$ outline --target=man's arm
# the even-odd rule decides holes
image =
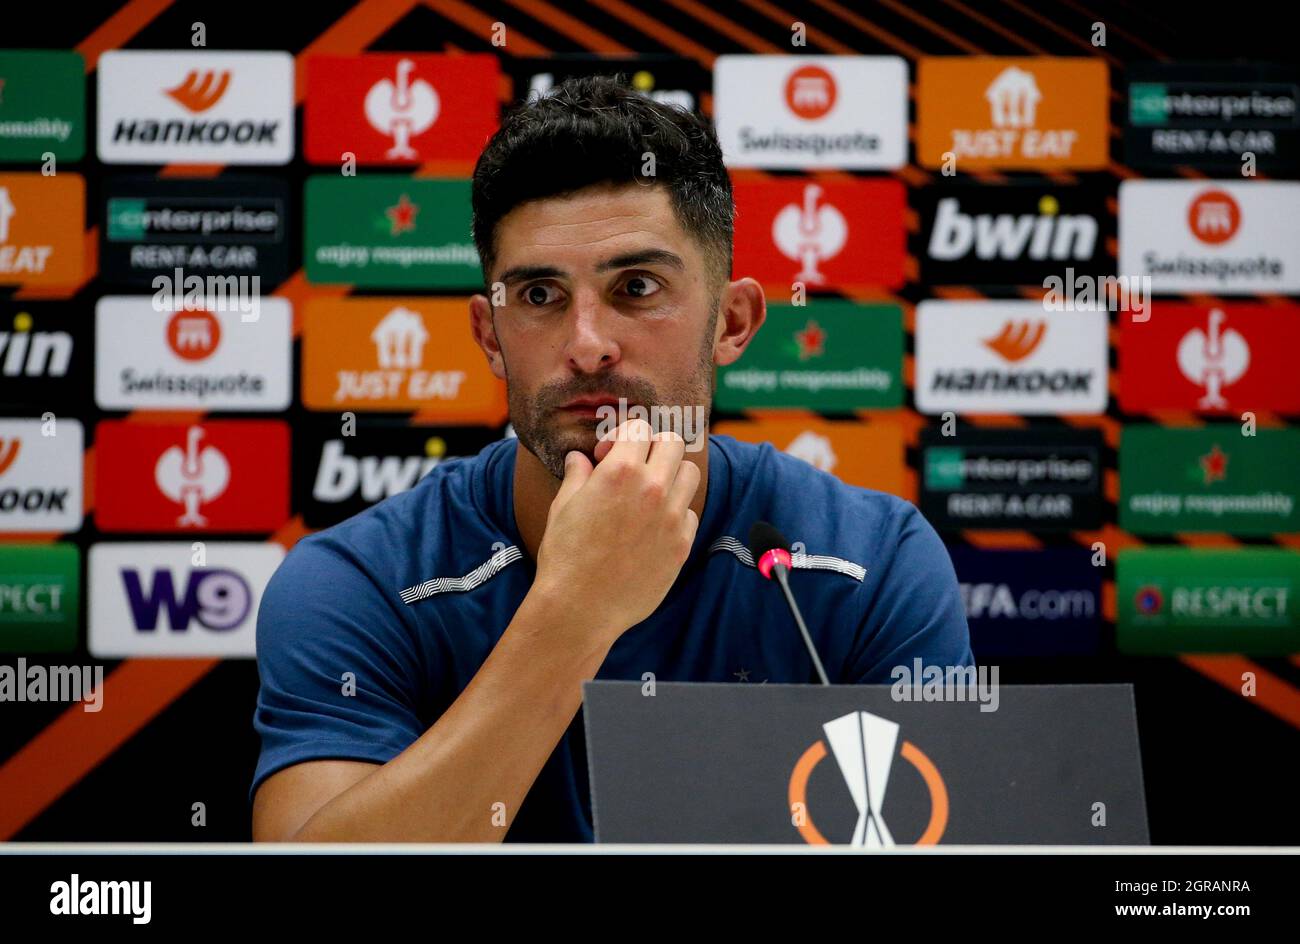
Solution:
[[[328,841],[501,841],[507,829],[494,823],[494,804],[503,803],[507,826],[512,821],[529,789],[575,715],[581,701],[581,681],[594,677],[614,638],[604,626],[575,627],[571,613],[539,593],[530,593],[471,683],[429,730],[392,761],[382,765],[342,760],[313,761],[286,768],[266,780],[257,791],[253,812],[253,840]]]
[[[501,841],[507,829],[492,825],[494,804],[502,802],[508,825],[579,708],[582,680],[593,678],[618,635],[648,617],[662,601],[690,552],[699,521],[690,505],[701,479],[696,465],[683,461],[684,442],[672,432],[652,436],[646,423],[640,436],[598,446],[596,468],[579,452],[570,453],[565,479],[551,506],[538,557],[537,578],[508,627],[471,682],[435,724],[384,764],[330,759],[330,731],[298,737],[299,762],[279,771],[260,784],[254,802],[254,839],[314,841]],[[314,663],[300,640],[271,634],[278,658],[290,662],[299,675],[318,681],[330,671]],[[373,643],[364,624],[348,623],[345,631],[353,642],[364,641],[376,667],[395,664],[409,667],[410,659]],[[335,703],[302,695],[286,711],[310,719],[335,720]],[[389,709],[411,684],[406,678],[391,683],[374,710]],[[392,711],[390,744],[413,726],[410,711]],[[373,717],[350,707],[347,731],[367,730]],[[277,587],[277,598],[286,609],[294,604],[294,587]],[[317,645],[334,643],[329,627],[312,629]]]

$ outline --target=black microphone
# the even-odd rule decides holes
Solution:
[[[800,631],[805,645],[822,684],[830,684],[802,616],[789,587],[788,576],[792,560],[789,543],[773,525],[764,521],[756,521],[749,531],[749,549],[758,570],[766,579],[772,579],[773,573],[782,590]]]

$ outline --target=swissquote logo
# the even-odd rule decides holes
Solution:
[[[733,193],[737,209],[735,270],[753,273],[763,282],[785,288],[798,281],[810,291],[822,291],[855,285],[873,285],[891,288],[903,285],[906,254],[906,197],[902,184],[892,180],[824,182],[793,179],[735,180]]]
[[[831,109],[835,103],[838,93],[833,75],[818,64],[798,68],[789,73],[785,86],[785,102],[790,111],[800,118],[811,121],[824,117]]]
[[[916,403],[921,412],[1007,412],[1025,414],[1103,412],[1107,401],[1107,317],[1104,311],[1046,311],[1036,302],[962,302],[926,301],[917,306]]]
[[[361,164],[406,164],[434,160],[473,161],[496,126],[499,65],[495,56],[484,54],[443,55],[371,53],[353,56],[308,56],[304,148],[310,163],[337,164],[349,153]]]
[[[80,421],[68,417],[47,421],[35,419],[0,419],[0,532],[66,532],[78,530],[82,525],[83,463],[84,430]]]
[[[1236,235],[1241,219],[1240,207],[1230,193],[1220,190],[1207,190],[1193,199],[1188,210],[1188,223],[1193,233],[1201,242],[1213,245],[1218,245],[1226,242]]]
[[[285,554],[281,545],[274,543],[208,541],[196,544],[187,541],[172,543],[98,543],[89,551],[89,597],[88,646],[94,659],[141,657],[253,657],[255,653],[255,621],[263,589]]]
[[[270,296],[261,300],[261,314],[256,322],[242,322],[239,311],[223,311],[218,308],[156,312],[148,296],[106,296],[96,304],[96,401],[102,409],[176,409],[274,411],[289,406],[292,365],[291,316],[288,301]]]
[[[714,117],[726,164],[731,167],[889,169],[901,167],[907,160],[907,68],[903,59],[891,56],[806,56],[722,55],[714,65]]]
[[[918,161],[925,167],[940,167],[955,161],[957,167],[1023,169],[1062,168],[1097,169],[1106,165],[1108,138],[1107,72],[1104,62],[1081,58],[953,57],[924,57],[918,63]]]
[[[823,724],[824,736],[807,748],[795,764],[788,784],[788,797],[793,823],[806,843],[822,845],[831,842],[814,821],[808,799],[808,787],[811,776],[828,754],[834,757],[840,774],[857,810],[857,818],[850,833],[846,822],[832,834],[837,837],[844,835],[850,845],[871,848],[888,848],[896,844],[883,814],[892,771],[898,758],[913,766],[924,783],[930,798],[930,816],[926,828],[914,841],[916,845],[933,845],[939,842],[946,828],[949,814],[949,800],[944,780],[934,763],[912,742],[905,740],[899,745],[900,724],[865,711],[856,711]]]
[[[98,153],[104,163],[208,163],[258,165],[286,164],[293,156],[294,65],[292,56],[285,52],[247,52],[196,50],[182,52],[110,50],[100,57],[98,67]]]
[[[1266,293],[1300,294],[1300,183],[1277,181],[1227,182],[1131,180],[1122,182],[1119,191],[1119,264],[1122,275],[1150,277],[1156,293],[1204,293],[1227,295]]]

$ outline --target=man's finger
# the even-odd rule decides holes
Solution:
[[[654,475],[670,487],[676,475],[685,451],[685,442],[678,433],[669,430],[655,433],[651,445],[650,454],[647,461]]]
[[[702,479],[701,473],[698,465],[692,461],[684,460],[677,469],[675,478],[669,492],[668,504],[671,511],[680,514],[688,510],[695,496]]]
[[[572,495],[585,483],[592,473],[593,467],[586,455],[577,450],[571,450],[566,455],[565,459],[564,478],[558,491],[551,505],[552,512],[564,506]]]
[[[608,434],[613,443],[606,455],[606,459],[612,458],[636,464],[645,463],[649,453],[652,430],[648,422],[638,417],[625,421]]]

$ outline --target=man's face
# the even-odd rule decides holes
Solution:
[[[564,197],[534,201],[515,208],[500,221],[496,232],[497,256],[488,282],[504,284],[505,304],[493,308],[490,325],[501,353],[492,370],[506,380],[510,414],[517,437],[556,478],[563,479],[565,454],[577,448],[595,463],[599,404],[626,399],[628,405],[702,408],[706,423],[712,396],[718,285],[712,284],[703,250],[678,223],[665,187],[633,185],[592,187]]]

